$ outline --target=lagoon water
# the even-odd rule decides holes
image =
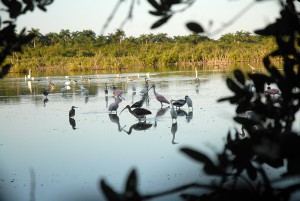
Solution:
[[[55,75],[50,78],[55,87],[49,95],[47,102],[41,90],[49,86],[49,77],[36,77],[34,81],[25,81],[23,77],[19,78],[9,77],[0,80],[0,118],[1,122],[0,147],[0,190],[3,200],[23,201],[28,200],[44,201],[87,200],[105,200],[99,186],[99,182],[102,178],[117,191],[121,192],[124,188],[126,178],[132,169],[137,169],[139,191],[145,194],[150,194],[191,182],[204,180],[205,176],[201,171],[201,165],[192,160],[179,151],[181,147],[190,147],[202,151],[212,156],[218,151],[222,150],[225,137],[229,130],[233,130],[235,124],[232,119],[235,107],[227,103],[217,103],[217,99],[231,94],[224,81],[229,72],[198,71],[199,82],[195,81],[195,71],[178,71],[174,72],[151,72],[149,84],[155,83],[157,92],[163,95],[168,99],[182,99],[186,95],[190,96],[193,101],[193,111],[189,110],[186,105],[182,107],[181,116],[178,116],[177,125],[172,125],[169,107],[161,109],[160,103],[156,100],[152,88],[149,92],[150,97],[149,104],[143,106],[153,113],[146,118],[147,130],[133,130],[128,134],[130,127],[138,123],[137,119],[126,110],[120,112],[126,105],[130,105],[141,98],[139,92],[145,85],[145,73],[139,73],[140,79],[133,81],[137,90],[134,94],[131,81],[126,82],[126,75],[130,77],[137,77],[137,73],[121,74],[122,78],[117,80],[116,74],[102,74],[78,75],[69,76],[69,79],[78,81],[63,95],[60,91],[67,79],[62,75]],[[123,95],[124,99],[120,104],[117,115],[109,115],[108,105],[114,101],[112,86],[112,79],[116,88],[124,91]],[[77,126],[71,126],[68,115],[71,106],[77,106],[74,119]],[[88,96],[81,93],[80,84],[90,91]],[[104,97],[105,83],[108,83],[108,98]],[[165,196],[154,200],[168,200],[171,196]],[[82,82],[82,79],[92,78],[89,82]],[[171,200],[180,200],[177,196]]]

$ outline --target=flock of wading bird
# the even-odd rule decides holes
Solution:
[[[146,116],[152,114],[151,111],[143,107],[144,105],[149,104],[149,100],[150,98],[149,93],[153,88],[153,92],[157,101],[159,101],[161,105],[161,114],[170,109],[170,115],[172,119],[172,125],[173,133],[175,129],[174,125],[177,124],[177,116],[186,116],[188,121],[193,117],[189,118],[187,113],[183,110],[180,109],[187,104],[189,114],[192,114],[193,108],[193,103],[191,98],[187,94],[181,99],[167,99],[164,95],[157,93],[155,84],[149,85],[149,81],[150,73],[146,73],[145,80],[145,85],[139,92],[141,99],[131,105],[127,105],[121,110],[120,114],[127,109],[133,116],[137,118],[139,123],[135,126],[138,127],[145,124]],[[113,97],[115,101],[108,106],[108,113],[110,114],[110,118],[113,122],[117,117],[117,112],[119,108],[120,103],[126,99],[121,95],[127,92],[117,89],[114,83],[115,79],[108,79],[108,82],[105,83],[105,89],[104,91],[105,95],[106,103],[108,103],[108,97]],[[63,96],[70,89],[72,85],[83,83],[90,83],[92,78],[85,79],[71,80],[68,75],[62,78],[64,81],[64,86],[60,90]],[[43,88],[42,92],[45,96],[44,105],[48,102],[48,95],[52,92],[54,88],[54,84],[49,77],[49,88]],[[69,122],[73,129],[76,130],[76,122],[74,118],[75,114],[75,110],[76,106],[72,106],[69,112]],[[129,78],[126,75],[126,82],[131,81],[132,85],[132,89],[136,94],[136,88],[133,82],[135,80],[140,79],[139,73],[137,77]],[[80,85],[79,86],[81,94],[88,96],[90,92],[84,86]],[[24,77],[26,81],[35,81],[38,79],[31,76],[31,69],[28,75]],[[197,70],[196,73],[196,92],[199,86],[199,80]],[[112,96],[110,96],[108,89],[109,85],[112,90]],[[131,133],[132,127],[128,132],[121,128],[118,130],[123,130],[129,134]],[[116,80],[121,78],[118,73]]]

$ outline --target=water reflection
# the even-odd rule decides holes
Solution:
[[[109,119],[114,123],[116,123],[118,127],[118,131],[121,132],[122,132],[122,128],[120,124],[120,120],[117,114],[109,114]]]
[[[77,129],[76,126],[76,122],[74,118],[70,117],[69,118],[69,122],[72,127],[73,130]]]
[[[46,106],[46,103],[50,100],[46,97],[43,101],[44,107]]]
[[[199,79],[197,79],[195,85],[195,90],[198,95],[199,93],[199,89],[200,83]]]
[[[132,132],[132,130],[140,131],[144,131],[152,127],[152,123],[148,123],[145,121],[143,122],[139,121],[138,123],[134,124],[130,127],[128,131],[126,131],[123,127],[124,132],[128,133],[126,134],[131,134]]]
[[[175,135],[178,129],[178,125],[176,121],[175,123],[172,123],[171,130],[172,136],[173,134],[172,140],[172,144],[177,144],[179,143],[175,142]]]
[[[177,116],[187,116],[188,115],[186,111],[181,109],[178,109],[176,110]]]
[[[159,109],[156,114],[155,119],[159,118],[160,117],[164,116],[169,109],[171,107],[167,106],[169,107],[161,108]]]
[[[186,121],[189,123],[193,117],[193,111],[189,111],[187,115],[186,116]]]

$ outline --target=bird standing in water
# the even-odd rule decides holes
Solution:
[[[144,108],[136,108],[133,110],[131,110],[131,108],[128,104],[120,113],[120,115],[122,111],[126,109],[128,109],[130,113],[140,120],[141,119],[145,118],[146,116],[147,115],[152,114],[151,111],[148,110]]]
[[[184,99],[173,100],[172,103],[176,108],[176,109],[179,108],[180,110],[180,107],[184,106],[186,103],[188,95],[187,97],[186,95]]]
[[[177,123],[177,113],[174,108],[173,104],[173,100],[171,99],[170,103],[171,101],[171,108],[170,112],[172,120],[172,124],[173,122],[174,118]]]
[[[49,93],[49,91],[44,88],[43,89],[43,93],[46,97],[46,99]]]
[[[69,112],[69,118],[71,118],[75,116],[75,108],[79,108],[78,107],[72,106],[70,111]]]
[[[191,98],[188,96],[186,96],[186,102],[188,106],[188,109],[192,108],[193,111],[193,104]]]
[[[162,95],[157,93],[155,89],[155,85],[153,84],[148,91],[152,88],[153,88],[154,92],[154,94],[157,100],[161,103],[161,107],[163,107],[163,103],[170,104],[170,102]]]
[[[109,111],[111,114],[114,110],[116,113],[119,106],[119,103],[123,101],[122,100],[121,98],[125,99],[120,95],[122,94],[118,94],[115,98],[115,102],[111,103],[109,106],[108,112]]]

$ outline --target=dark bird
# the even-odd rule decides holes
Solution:
[[[147,96],[143,95],[141,100],[138,101],[131,105],[131,108],[138,108],[142,107],[145,101],[146,97]]]
[[[170,104],[170,102],[162,95],[157,93],[155,89],[155,85],[152,85],[149,90],[152,88],[153,88],[155,97],[156,97],[157,101],[159,101],[161,103],[161,107],[163,107],[163,103]]]
[[[148,129],[153,126],[152,125],[151,123],[141,122],[139,122],[135,124],[130,127],[128,131],[127,131],[124,129],[123,128],[124,132],[126,132],[127,134],[131,134],[132,130],[141,131],[143,131]]]
[[[72,106],[70,111],[69,112],[69,117],[71,118],[75,116],[75,108],[79,108],[78,107]]]
[[[146,116],[147,115],[152,114],[151,111],[148,110],[144,108],[136,108],[133,110],[131,110],[131,108],[128,104],[120,113],[120,115],[122,111],[126,109],[128,109],[130,113],[140,120],[141,119],[145,118]]]
[[[44,88],[43,89],[43,94],[47,97],[49,93],[49,91]]]
[[[173,100],[172,103],[176,108],[176,109],[179,108],[179,109],[186,104],[188,96],[184,96],[186,97],[183,99]]]

